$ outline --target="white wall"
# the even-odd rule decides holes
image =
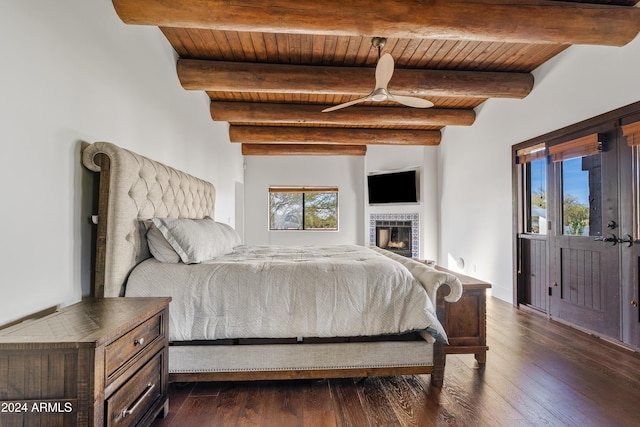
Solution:
[[[80,165],[80,143],[106,140],[212,181],[217,188],[216,218],[233,223],[235,182],[243,180],[240,148],[228,142],[227,125],[213,122],[208,114],[208,100],[202,92],[186,92],[179,85],[175,70],[176,55],[157,27],[127,26],[120,21],[109,0],[31,0],[3,2],[0,6],[0,51],[3,57],[0,69],[0,136],[2,147],[0,162],[0,183],[3,200],[0,225],[3,247],[0,265],[0,325],[44,308],[74,302],[89,292],[91,231],[87,218],[91,212],[91,186],[93,175]]]
[[[362,193],[364,186],[364,156],[245,156],[245,198],[244,202],[245,218],[244,229],[245,243],[252,244],[295,245],[320,244],[364,244],[364,217]],[[337,186],[339,190],[338,213],[338,231],[296,231],[290,230],[268,231],[268,187],[285,185],[307,186]]]
[[[623,48],[607,47],[573,46],[534,72],[536,82],[532,93],[523,100],[490,100],[479,109],[476,123],[468,128],[446,128],[439,151],[439,169],[441,224],[440,260],[464,258],[466,273],[493,282],[493,295],[510,302],[513,298],[511,163],[511,145],[604,113],[640,100],[640,36]]]

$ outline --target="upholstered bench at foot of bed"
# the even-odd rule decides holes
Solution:
[[[171,346],[169,352],[169,372],[171,381],[242,380],[301,378],[359,377],[376,370],[379,375],[385,375],[385,370],[396,375],[400,372],[407,374],[431,373],[438,349],[442,350],[442,345],[429,343],[425,341],[402,341],[386,342],[375,342],[310,344],[221,345],[181,346]]]

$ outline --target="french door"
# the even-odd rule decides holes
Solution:
[[[562,151],[563,143],[549,147],[550,152],[559,147],[559,155],[553,156],[550,165],[552,179],[549,194],[549,202],[551,210],[551,232],[549,236],[550,262],[549,315],[614,339],[620,339],[620,290],[620,233],[617,136],[614,131],[589,135],[591,145],[578,154]]]
[[[551,317],[640,350],[640,309],[638,305],[640,280],[640,102],[622,112],[618,111],[515,146],[514,189],[515,248],[517,253],[516,302],[546,313]]]
[[[621,119],[621,137],[627,142],[619,145],[620,171],[620,182],[627,183],[622,186],[620,203],[621,221],[621,233],[625,242],[621,245],[621,273],[622,293],[621,297],[622,341],[637,349],[640,349],[640,309],[639,305],[640,279],[640,113]],[[630,239],[632,243],[626,243]]]

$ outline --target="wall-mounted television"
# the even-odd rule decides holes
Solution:
[[[369,204],[410,203],[417,203],[419,199],[418,196],[418,170],[415,169],[393,172],[374,173],[367,176]]]

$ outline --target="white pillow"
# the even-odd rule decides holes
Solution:
[[[229,225],[224,223],[216,222],[221,229],[231,247],[232,248],[241,244],[241,239],[239,235],[235,229]]]
[[[241,242],[237,233],[230,226],[216,222],[208,217],[203,219],[157,218],[151,220],[167,241],[185,264],[199,263],[233,251],[231,250]]]
[[[178,263],[181,261],[180,257],[152,221],[145,221],[145,225],[147,226],[147,232],[146,236],[149,249],[153,257],[157,260],[164,263]]]

